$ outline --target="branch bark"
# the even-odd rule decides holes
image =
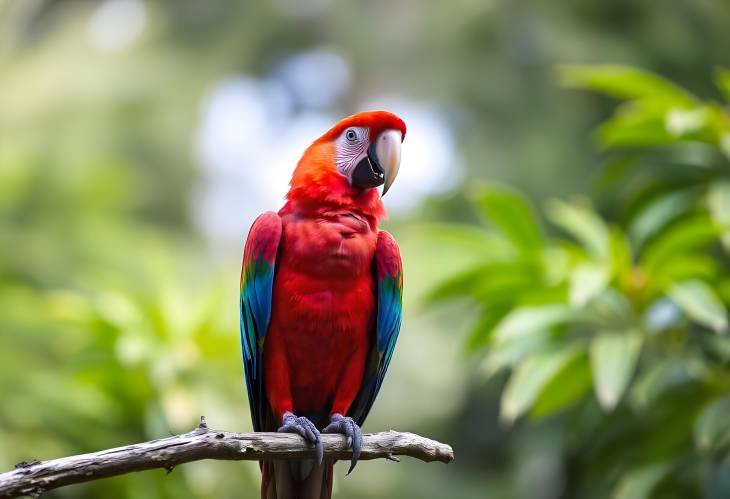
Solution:
[[[96,452],[51,460],[19,463],[15,470],[0,474],[0,498],[12,498],[26,495],[36,497],[48,490],[68,485],[134,472],[157,468],[171,470],[176,466],[184,463],[206,459],[228,460],[295,459],[314,458],[314,448],[305,443],[298,435],[279,433],[235,433],[208,428],[203,417],[201,423],[194,431],[180,435]],[[384,458],[397,461],[399,455],[414,457],[426,462],[439,461],[447,464],[455,458],[451,446],[415,434],[390,431],[364,435],[360,460]],[[345,436],[322,434],[325,459],[350,459],[352,451],[345,449]]]

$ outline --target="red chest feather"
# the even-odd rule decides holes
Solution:
[[[345,369],[354,363],[363,365],[374,340],[375,300],[375,284],[372,272],[372,264],[377,237],[366,221],[360,217],[346,212],[328,212],[317,218],[299,218],[285,215],[273,293],[272,317],[264,349],[266,380],[282,379],[276,369],[286,369],[294,412],[310,412],[327,411],[343,374],[347,371],[352,379],[343,381],[359,385],[362,377],[362,370]],[[287,390],[273,382],[268,391]]]

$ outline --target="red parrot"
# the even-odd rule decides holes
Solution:
[[[357,463],[362,444],[361,427],[377,395],[392,356],[401,323],[402,267],[398,246],[391,234],[378,229],[378,223],[386,214],[377,186],[383,185],[383,195],[389,190],[399,169],[401,145],[407,130],[403,121],[388,111],[363,112],[343,119],[308,147],[295,168],[284,206],[277,212],[262,213],[251,227],[244,250],[241,278],[240,319],[244,369],[254,430],[297,433],[315,447],[317,459],[301,461],[263,461],[261,498],[331,498],[333,461],[324,461],[320,433],[342,433],[353,452],[349,473]]]

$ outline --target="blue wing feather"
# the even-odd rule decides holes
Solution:
[[[374,347],[371,351],[361,387],[355,400],[348,413],[361,426],[367,416],[381,387],[394,351],[401,324],[402,314],[402,265],[398,247],[392,236],[384,231],[380,231],[378,237],[378,241],[374,261],[374,272],[377,288],[377,317],[375,330]]]
[[[247,239],[242,264],[240,298],[240,330],[244,371],[252,418],[255,431],[263,431],[269,412],[268,403],[264,392],[263,375],[263,346],[271,315],[272,294],[275,272],[276,256],[281,235],[282,226],[280,217],[275,212],[267,212],[258,217],[252,226]]]

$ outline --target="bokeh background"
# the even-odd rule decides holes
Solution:
[[[238,345],[238,276],[245,233],[258,212],[280,207],[291,170],[305,146],[345,114],[382,107],[400,114],[408,125],[400,177],[385,202],[392,217],[384,226],[398,238],[406,267],[405,321],[390,373],[365,429],[414,431],[453,444],[457,459],[448,466],[415,462],[363,462],[349,478],[337,468],[336,496],[352,498],[730,498],[730,343],[728,339],[730,187],[730,123],[725,105],[730,91],[730,4],[717,0],[629,0],[537,2],[508,0],[397,1],[274,0],[270,2],[110,0],[98,1],[0,0],[0,470],[11,469],[16,462],[91,451],[191,430],[201,414],[217,429],[251,430]],[[257,464],[207,461],[68,487],[47,494],[59,498],[186,498],[257,497],[259,476]]]

